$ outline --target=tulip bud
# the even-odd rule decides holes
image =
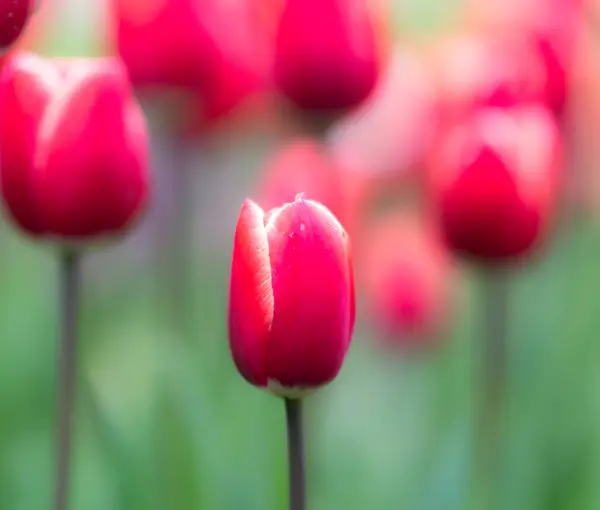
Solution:
[[[367,230],[361,250],[360,276],[371,318],[386,345],[410,348],[420,348],[439,338],[438,334],[447,316],[449,291],[450,259],[436,229],[422,218],[404,213],[394,212],[375,220]]]
[[[448,245],[457,252],[482,261],[502,261],[525,255],[537,246],[548,229],[557,193],[561,161],[560,134],[551,113],[543,107],[533,105],[509,110],[488,109],[477,112],[470,118],[443,133],[436,147],[429,177],[432,204],[441,223],[441,227]]]
[[[145,204],[148,192],[147,134],[141,110],[134,100],[125,70],[117,60],[110,59],[51,62],[32,55],[18,55],[4,74],[0,94],[2,111],[0,119],[0,160],[4,202],[19,226],[30,234],[46,236],[70,244],[123,233],[137,217]]]
[[[267,389],[279,396],[290,398],[300,397],[332,381],[340,370],[351,340],[355,316],[355,302],[353,276],[348,237],[341,225],[326,207],[299,195],[296,200],[266,214],[254,202],[247,200],[242,207],[235,233],[231,274],[228,319],[230,345],[234,361],[242,376],[253,385]]]
[[[370,14],[365,0],[285,0],[276,37],[274,78],[279,91],[297,107],[302,110],[318,112],[342,112],[358,105],[370,94],[375,85],[379,71],[379,62],[374,20]]]
[[[37,0],[0,0],[0,53],[6,52],[17,40],[21,35],[25,28],[29,19],[37,5]]]

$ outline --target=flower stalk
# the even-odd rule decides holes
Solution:
[[[286,398],[285,402],[288,442],[289,478],[289,510],[306,510],[306,487],[305,466],[304,445],[302,415],[302,400]]]
[[[55,490],[55,510],[67,510],[68,506],[73,417],[74,413],[74,400],[76,384],[76,362],[77,354],[79,299],[80,287],[80,255],[72,251],[65,251],[60,257],[60,294],[61,316],[61,334],[58,365],[58,415],[56,447]]]

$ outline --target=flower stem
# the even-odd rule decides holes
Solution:
[[[189,316],[191,264],[190,258],[193,214],[194,189],[191,170],[187,163],[187,147],[174,134],[169,144],[162,176],[165,186],[160,190],[165,207],[159,220],[155,235],[157,263],[159,273],[158,286],[158,295],[166,300],[164,311],[164,319],[171,332],[180,341],[187,342],[189,334]]]
[[[59,351],[58,382],[58,422],[57,427],[55,481],[55,510],[66,510],[68,506],[70,466],[76,371],[76,362],[78,327],[78,307],[80,283],[80,260],[78,254],[69,251],[63,253],[60,258],[60,289],[61,317],[61,337]]]
[[[289,510],[306,510],[306,489],[305,472],[304,449],[302,417],[302,399],[285,399],[286,416],[288,437],[289,482]]]
[[[495,487],[499,472],[502,450],[502,437],[504,429],[507,381],[509,300],[510,300],[509,275],[506,271],[492,267],[483,274],[482,297],[483,336],[481,346],[481,362],[479,366],[481,371],[477,380],[480,388],[478,420],[476,434],[476,458],[475,462],[476,476],[480,477],[477,491],[481,500],[475,507],[492,509],[496,500]]]

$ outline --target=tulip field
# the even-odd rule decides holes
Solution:
[[[0,471],[0,510],[600,510],[600,95],[600,8],[587,0],[466,0],[459,3],[369,0],[0,0]]]

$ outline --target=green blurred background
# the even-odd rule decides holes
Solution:
[[[253,191],[254,176],[277,141],[258,131],[221,140],[208,161],[190,158],[198,189],[196,202],[188,340],[174,334],[164,312],[169,306],[152,264],[152,219],[122,245],[89,256],[85,263],[71,508],[78,510],[262,510],[286,508],[287,474],[283,402],[244,383],[229,356],[225,319],[232,234],[241,200]],[[309,502],[311,510],[463,510],[470,487],[475,394],[479,383],[474,365],[480,334],[481,285],[477,275],[465,271],[458,309],[449,337],[430,355],[405,358],[385,356],[372,342],[373,333],[361,318],[342,375],[330,386],[307,401],[307,426]],[[580,219],[560,229],[544,261],[511,281],[508,425],[504,436],[497,494],[498,510],[592,510],[600,508],[600,298],[600,224]],[[52,249],[31,243],[3,224],[0,267],[0,509],[45,510],[52,498],[57,344],[58,340],[57,264]],[[95,2],[70,1],[40,49],[49,54],[83,55],[96,52],[93,25]],[[443,6],[418,2],[402,9],[402,24],[419,33],[436,29]],[[158,140],[154,145],[156,161],[160,161],[162,148]]]

